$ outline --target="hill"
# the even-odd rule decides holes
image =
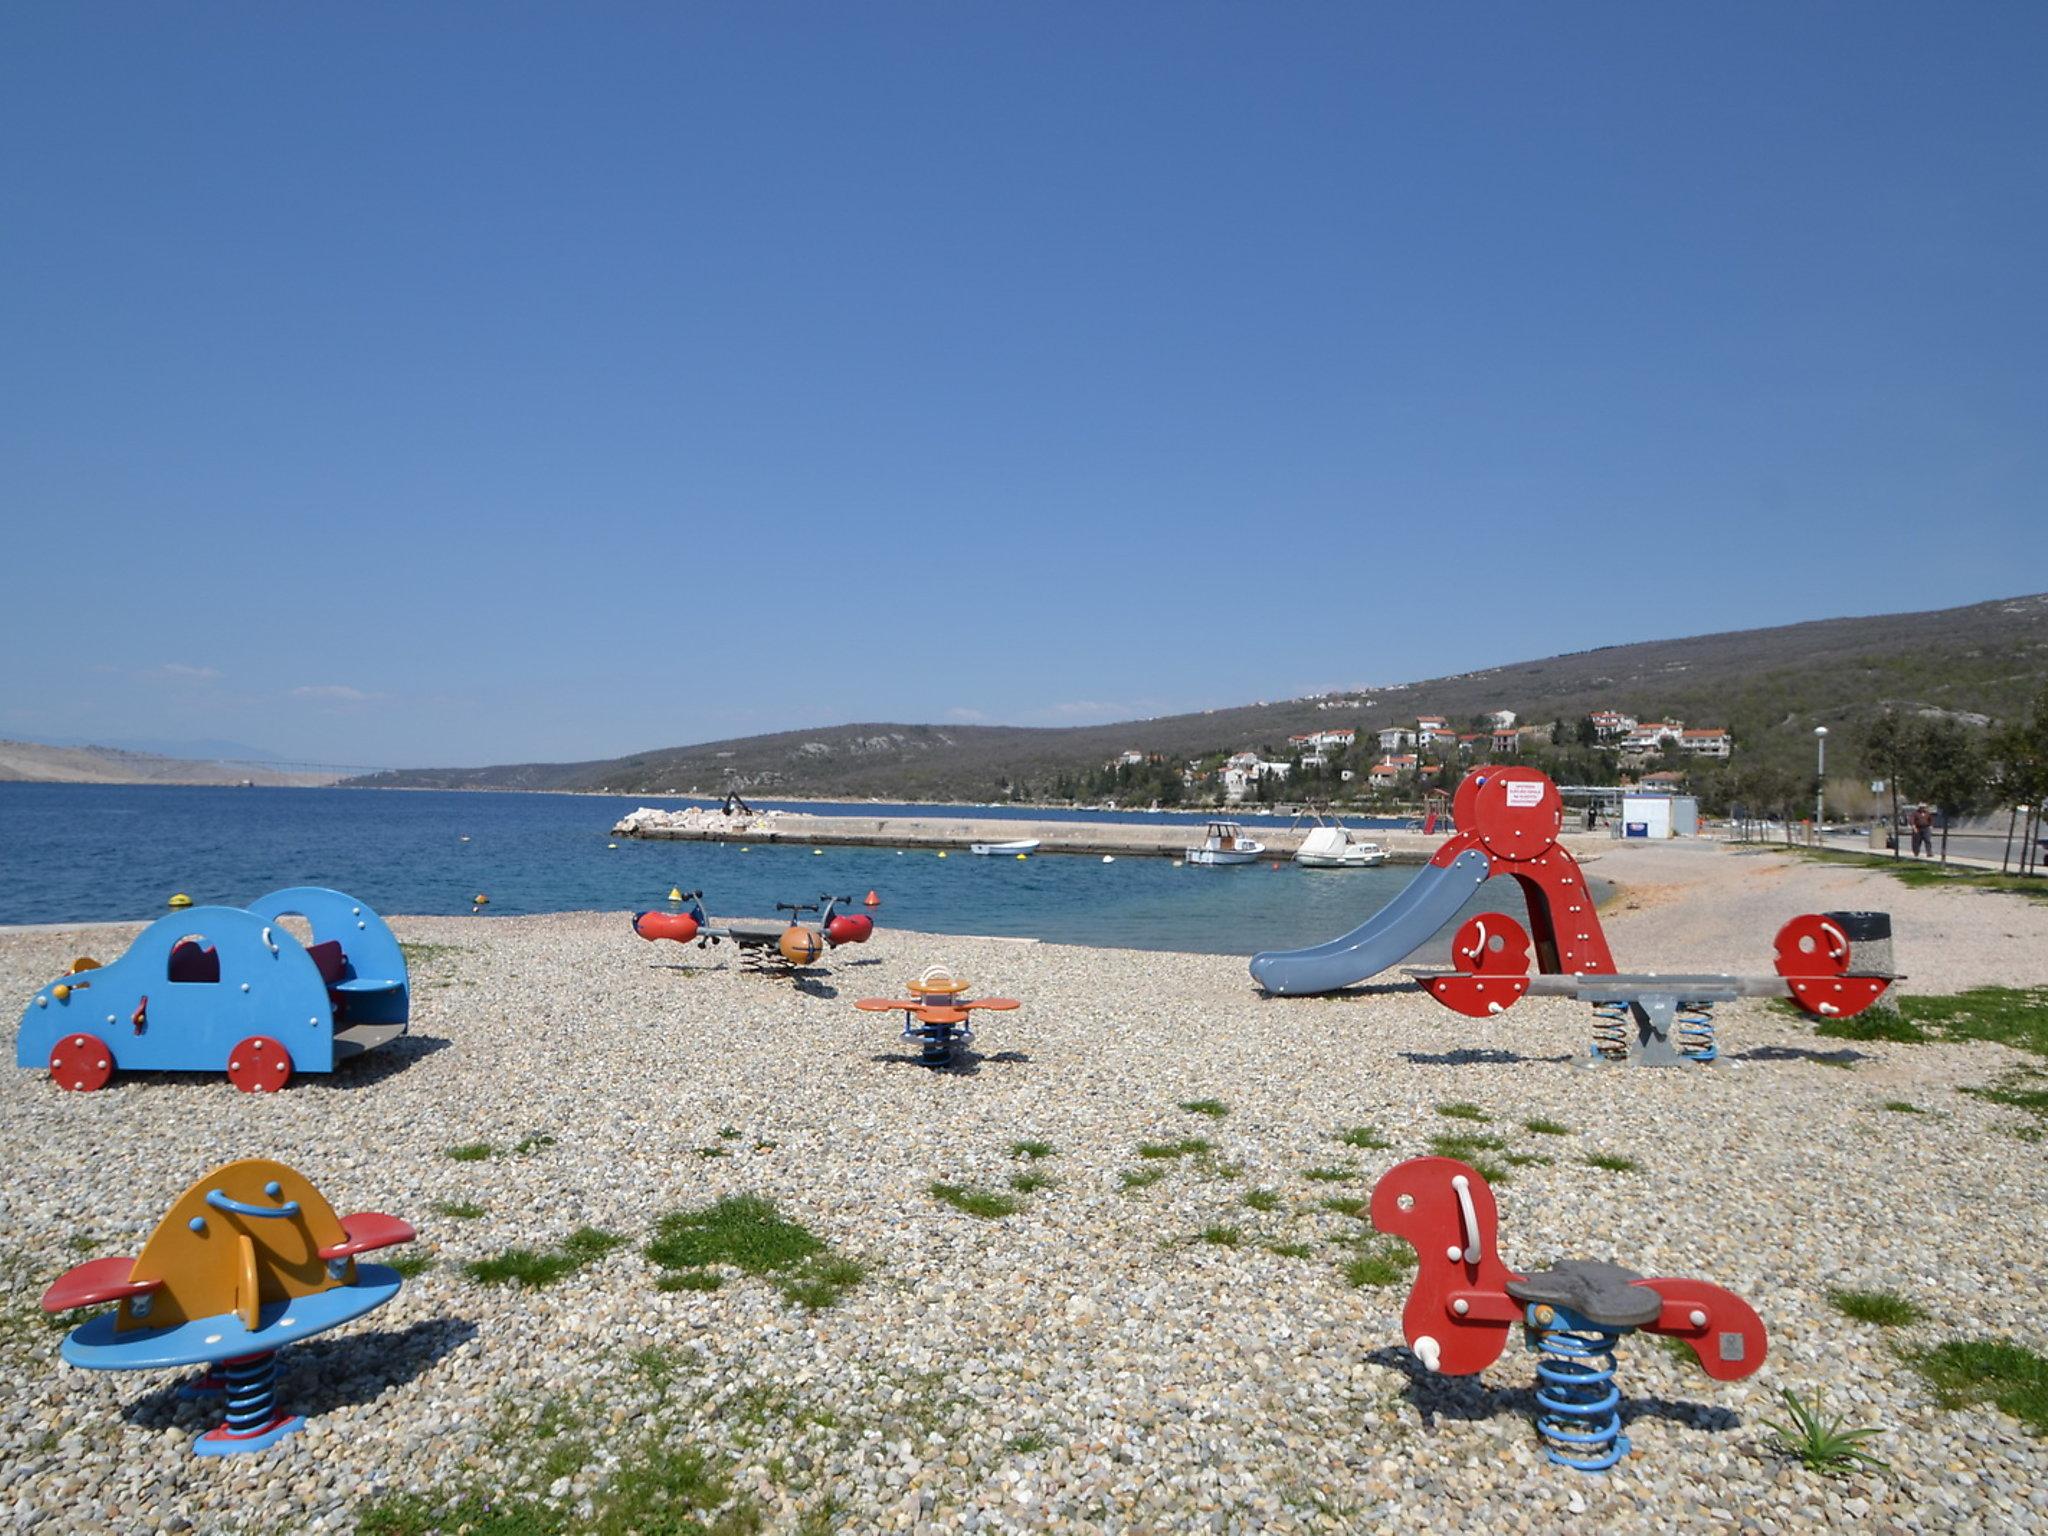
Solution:
[[[124,784],[237,785],[247,782],[263,786],[333,784],[336,773],[288,770],[254,763],[172,757],[102,746],[60,746],[31,742],[0,741],[0,781]]]
[[[1513,709],[1524,722],[1573,721],[1599,708],[1732,729],[1740,755],[1789,767],[1810,766],[1816,723],[1850,738],[1885,705],[1999,718],[2022,709],[2048,682],[2048,593],[1929,612],[1844,618],[1595,649],[1333,697],[1297,699],[1102,726],[1065,728],[852,724],[664,748],[606,760],[392,771],[347,781],[366,786],[609,791],[628,794],[760,792],[779,795],[980,801],[1051,796],[1126,749],[1160,754],[1174,762],[1221,751],[1282,748],[1293,733],[1343,726],[1367,733],[1432,712],[1461,725],[1492,709]]]

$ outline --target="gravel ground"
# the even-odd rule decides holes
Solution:
[[[65,1095],[28,1070],[0,1080],[1,1511],[17,1531],[349,1530],[365,1496],[481,1484],[582,1504],[649,1433],[702,1448],[778,1529],[1431,1532],[1605,1529],[2004,1531],[2048,1525],[2048,1445],[1990,1406],[1945,1411],[1894,1348],[1983,1333],[2048,1347],[2040,1233],[2048,1174],[2006,1110],[1958,1092],[2024,1060],[1996,1045],[1856,1046],[1851,1053],[1756,1003],[1722,1011],[1723,1067],[1683,1073],[1584,1069],[1585,1009],[1541,1000],[1480,1024],[1396,986],[1337,1000],[1262,1001],[1238,960],[881,932],[802,985],[741,973],[707,952],[639,942],[620,914],[396,920],[416,957],[413,1038],[337,1074],[250,1099],[212,1076],[123,1080],[98,1095]],[[1639,1336],[1620,1352],[1633,1455],[1604,1479],[1547,1467],[1531,1437],[1528,1357],[1517,1344],[1478,1379],[1429,1378],[1401,1345],[1403,1285],[1354,1288],[1341,1271],[1365,1228],[1321,1201],[1354,1194],[1437,1132],[1481,1129],[1555,1162],[1515,1168],[1500,1193],[1504,1255],[1523,1270],[1569,1255],[1716,1280],[1752,1301],[1772,1334],[1770,1361],[1747,1382],[1716,1384]],[[82,1254],[131,1252],[184,1185],[223,1159],[270,1155],[306,1171],[338,1207],[403,1214],[437,1263],[381,1312],[286,1354],[283,1402],[317,1417],[281,1451],[215,1461],[188,1452],[213,1410],[174,1399],[172,1376],[70,1370],[33,1299]],[[1777,924],[1818,907],[1888,907],[1915,991],[2048,980],[2048,910],[2013,899],[1908,890],[1880,876],[1704,847],[1614,850],[1593,872],[1620,883],[1608,927],[1623,966],[1766,969]],[[641,1247],[660,1214],[734,1193],[762,1193],[871,1271],[835,1308],[809,1312],[735,1272],[716,1293],[662,1292]],[[851,1008],[938,960],[1024,1008],[987,1017],[970,1070],[933,1075],[906,1060],[894,1017]],[[1885,1432],[1871,1447],[1892,1473],[1824,1479],[1774,1454],[1762,1425],[1783,1386]],[[587,1223],[632,1241],[546,1290],[481,1285],[459,1262],[556,1240]],[[128,929],[0,931],[0,996],[24,999],[80,951],[117,954]],[[934,1179],[1003,1187],[1024,1139],[1049,1141],[1057,1182],[997,1221],[960,1214],[928,1195]],[[1829,1288],[1892,1288],[1928,1306],[1933,1322],[1885,1331],[1837,1315]],[[581,1469],[541,1469],[543,1409],[596,1447]],[[1211,1154],[1143,1163],[1138,1144],[1206,1136]],[[555,1138],[481,1163],[449,1160],[444,1147]],[[1479,1103],[1495,1123],[1475,1128],[1434,1112],[1452,1099]],[[1356,1152],[1334,1134],[1373,1125],[1392,1149]],[[1586,1167],[1596,1150],[1636,1159],[1635,1174]],[[482,1204],[476,1220],[437,1217],[436,1202]],[[1350,1165],[1350,1182],[1310,1182],[1303,1169]],[[1135,1192],[1119,1176],[1140,1166],[1169,1171]],[[1240,1228],[1238,1247],[1197,1240],[1216,1224]],[[1210,1097],[1229,1107],[1218,1120],[1176,1106]],[[1278,1191],[1277,1210],[1246,1208],[1250,1189]],[[1572,1128],[1546,1137],[1521,1126],[1540,1115]]]

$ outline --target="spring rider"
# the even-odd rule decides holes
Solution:
[[[1681,1339],[1711,1378],[1736,1381],[1762,1365],[1768,1345],[1761,1319],[1747,1303],[1721,1287],[1693,1279],[1645,1278],[1611,1263],[1567,1259],[1536,1275],[1521,1275],[1506,1268],[1495,1244],[1497,1209],[1490,1187],[1472,1168],[1451,1158],[1425,1157],[1400,1163],[1381,1178],[1371,1195],[1370,1218],[1375,1229],[1406,1240],[1415,1248],[1419,1270],[1402,1316],[1407,1343],[1427,1369],[1452,1375],[1476,1374],[1501,1356],[1512,1324],[1520,1322],[1536,1358],[1537,1427],[1551,1462],[1585,1472],[1605,1472],[1628,1454],[1629,1440],[1622,1433],[1613,1353],[1620,1340],[1638,1330]]]
[[[935,964],[907,985],[909,999],[868,998],[857,1000],[855,1007],[868,1012],[905,1011],[903,1038],[920,1044],[919,1064],[940,1069],[952,1063],[956,1049],[974,1038],[969,1019],[972,1010],[1012,1011],[1020,1006],[1019,1000],[1004,998],[964,999],[969,982],[954,978],[946,967]]]
[[[51,1286],[40,1300],[44,1311],[56,1313],[112,1301],[119,1305],[72,1329],[60,1349],[65,1361],[84,1368],[124,1370],[206,1366],[187,1394],[225,1393],[225,1421],[193,1444],[199,1456],[262,1450],[304,1426],[304,1418],[277,1411],[275,1387],[277,1350],[367,1313],[398,1294],[402,1277],[389,1267],[356,1263],[356,1255],[413,1240],[414,1228],[400,1219],[371,1212],[340,1217],[305,1177],[279,1163],[251,1158],[224,1165],[189,1187],[162,1220],[137,1258],[107,1257],[76,1266]]]

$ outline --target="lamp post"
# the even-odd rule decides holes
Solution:
[[[1828,729],[1823,725],[1817,725],[1814,730],[1817,746],[1817,767],[1816,808],[1814,822],[1815,846],[1821,845],[1824,816],[1825,766],[1825,748]]]

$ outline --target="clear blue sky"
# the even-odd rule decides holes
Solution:
[[[1085,722],[1439,673],[1628,639],[1967,602],[2047,587],[2048,6],[922,4],[918,5],[10,5],[0,16],[0,500],[8,577],[0,621],[0,735],[242,740],[325,762],[450,763],[585,756],[847,719]]]

